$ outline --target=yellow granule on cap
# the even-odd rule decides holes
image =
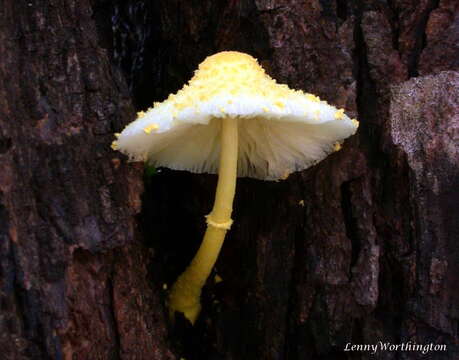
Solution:
[[[339,120],[344,118],[344,109],[338,109],[340,110],[336,111],[335,116],[334,114],[335,119]]]
[[[148,134],[149,134],[153,131],[155,131],[159,129],[159,128],[158,124],[152,124],[144,128],[144,132]]]

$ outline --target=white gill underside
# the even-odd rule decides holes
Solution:
[[[292,122],[268,120],[256,117],[249,119],[233,119],[239,123],[238,176],[255,178],[267,180],[273,180],[285,177],[292,172],[304,169],[320,161],[333,151],[334,145],[355,132],[353,126],[345,126],[339,121],[333,121],[316,125]],[[213,119],[207,125],[195,124],[183,124],[176,127],[174,131],[152,134],[149,138],[150,143],[147,150],[149,163],[156,166],[164,166],[172,169],[183,170],[200,173],[218,173],[221,123],[220,119]]]

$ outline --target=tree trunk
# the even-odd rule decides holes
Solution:
[[[140,196],[143,188],[139,166],[128,164],[109,148],[114,132],[134,117],[134,111],[126,85],[119,72],[111,63],[107,49],[103,49],[94,20],[92,6],[88,1],[40,1],[30,2],[6,1],[1,6],[0,57],[0,259],[1,289],[0,346],[3,359],[92,359],[147,358],[161,359],[174,358],[165,344],[165,325],[159,291],[149,279],[148,266],[151,256],[141,239],[134,216],[141,210]]]
[[[459,77],[458,70],[459,10],[456,0],[326,1],[272,0],[44,1],[25,2],[4,0],[0,10],[0,349],[4,359],[331,359],[459,359],[459,195]],[[339,151],[317,165],[280,182],[238,179],[233,225],[215,269],[223,281],[210,280],[203,293],[203,311],[194,328],[181,318],[173,327],[166,322],[164,300],[167,288],[188,264],[201,240],[216,184],[216,177],[160,169],[142,182],[142,164],[128,163],[125,157],[109,148],[114,134],[135,118],[135,113],[181,88],[204,57],[221,50],[245,51],[256,57],[272,77],[292,87],[314,93],[360,120],[360,129]],[[353,344],[446,344],[444,351],[350,351]]]

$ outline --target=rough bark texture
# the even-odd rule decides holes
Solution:
[[[27,2],[5,1],[0,10],[0,177],[0,346],[2,359],[99,359],[142,358],[165,359],[173,357],[165,344],[165,325],[157,292],[149,280],[147,267],[150,256],[136,231],[135,215],[140,211],[141,173],[138,166],[128,165],[110,149],[113,132],[131,119],[134,113],[124,80],[111,64],[106,50],[100,46],[90,2],[84,1],[43,1]]]
[[[283,359],[459,359],[459,303],[458,154],[459,114],[458,5],[456,0],[326,1],[275,0],[129,1],[37,1],[28,3],[6,0],[0,8],[0,347],[5,359]],[[206,55],[225,49],[245,51],[257,57],[270,74],[279,81],[316,94],[361,120],[360,132],[345,143],[343,149],[316,166],[278,183],[241,179],[238,183],[233,226],[216,267],[224,282],[209,282],[203,294],[204,311],[193,329],[182,319],[168,332],[164,314],[163,283],[170,284],[186,266],[200,242],[204,229],[203,215],[210,211],[216,177],[163,170],[148,179],[142,201],[141,164],[129,164],[109,147],[113,134],[135,118],[133,103],[139,110],[179,89]],[[447,352],[344,352],[346,344],[374,344],[378,341],[447,344]]]
[[[457,332],[457,320],[459,313],[459,288],[455,285],[459,280],[459,247],[456,240],[459,236],[459,223],[457,219],[459,198],[459,72],[443,72],[438,75],[414,79],[393,89],[391,109],[390,133],[391,139],[399,152],[404,154],[408,169],[409,197],[412,238],[412,248],[417,258],[408,261],[416,271],[411,274],[414,283],[407,315],[403,319],[404,328],[418,325],[413,321],[413,317],[439,332],[437,337],[450,335],[452,340]],[[426,341],[429,335],[418,332],[415,336],[418,341]]]

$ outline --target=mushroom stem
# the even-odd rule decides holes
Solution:
[[[168,300],[168,305],[172,320],[175,312],[181,312],[193,325],[201,309],[200,298],[202,289],[216,262],[226,234],[232,223],[231,216],[236,185],[238,149],[238,127],[236,118],[224,118],[222,122],[221,135],[221,147],[219,169],[219,174],[214,205],[212,211],[207,217],[207,229],[200,247],[198,251],[188,267],[179,277],[172,287]]]

